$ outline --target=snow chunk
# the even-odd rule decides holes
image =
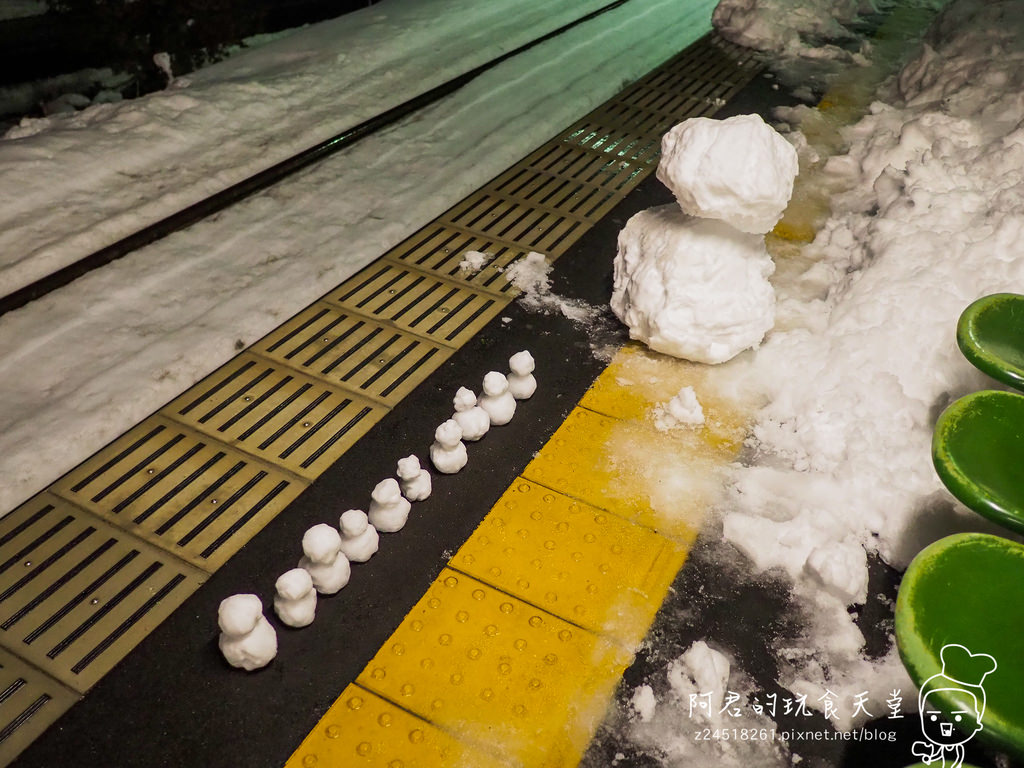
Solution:
[[[634,692],[631,702],[633,708],[641,722],[649,722],[654,716],[656,705],[656,700],[654,692],[650,685],[640,685]]]
[[[768,233],[779,220],[792,194],[794,180],[798,171],[798,157],[795,148],[759,116],[755,114],[735,116],[724,120],[693,118],[674,126],[662,139],[662,155],[656,175],[674,194],[684,212],[694,216],[721,220],[745,232],[759,234]]]
[[[834,542],[827,545],[818,547],[811,552],[805,563],[804,571],[827,590],[846,604],[864,603],[867,595],[868,575],[866,553],[862,546],[856,542]]]
[[[645,210],[633,216],[619,234],[611,306],[616,315],[629,327],[631,338],[638,339],[657,351],[696,362],[723,363],[747,348],[756,347],[774,323],[775,293],[767,278],[775,269],[760,237],[738,231],[720,222],[688,217],[671,205]]]
[[[705,416],[692,386],[686,386],[681,389],[677,395],[663,405],[656,406],[654,411],[656,428],[660,431],[667,431],[682,426],[702,426],[705,422]]]

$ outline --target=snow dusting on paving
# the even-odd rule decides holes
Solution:
[[[709,31],[712,2],[694,3],[682,11],[675,0],[633,0],[629,3],[501,65],[444,100],[265,193],[112,264],[0,320],[0,511],[11,509],[313,301],[590,110]],[[196,109],[232,112],[229,93],[257,91],[254,101],[271,110],[266,89],[290,72],[309,86],[333,76],[319,71],[341,51],[362,50],[368,35],[379,45],[346,63],[348,73],[316,109],[344,116],[358,98],[360,119],[394,95],[401,79],[421,86],[420,75],[446,65],[451,51],[431,48],[442,20],[490,55],[510,47],[509,18],[524,27],[516,35],[527,41],[551,28],[550,4],[512,0],[493,11],[502,22],[480,18],[470,33],[450,0],[416,4],[408,29],[395,31],[387,43],[364,30],[380,24],[378,7],[346,16],[342,31],[322,32],[311,26],[312,43],[301,32],[204,71],[206,103]],[[170,133],[193,145],[208,138],[206,122],[151,123],[151,101],[198,96],[191,86],[180,92],[153,94],[109,113],[97,107],[50,124],[46,132],[0,144],[0,174],[7,166],[7,150],[68,176],[67,183],[84,187],[77,204],[64,197],[66,186],[17,188],[8,176],[0,186],[18,205],[0,213],[20,219],[25,243],[40,220],[75,219],[75,205],[97,221],[108,212],[104,180],[86,169],[126,162],[121,141],[107,143],[108,119],[137,124],[142,136]],[[141,180],[118,175],[116,198],[147,197],[150,175],[212,172],[203,157],[233,170],[242,159],[231,141],[195,152],[198,158],[166,156],[159,141],[151,153],[142,139],[130,152],[148,167]],[[245,141],[285,141],[318,113],[286,104],[266,125],[242,108],[223,117],[233,124],[267,132]],[[346,90],[345,84],[374,78],[392,78],[369,89]],[[60,143],[73,141],[81,149],[56,154]],[[474,3],[490,13],[499,3]],[[538,9],[535,17],[518,11],[526,6]],[[175,198],[180,179],[165,191]]]

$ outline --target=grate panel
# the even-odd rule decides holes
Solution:
[[[445,222],[461,229],[515,243],[526,249],[559,256],[588,227],[582,220],[568,217],[565,213],[546,210],[484,194],[471,197],[469,207],[455,210],[446,215]]]
[[[304,489],[307,483],[159,415],[146,420],[60,480],[55,486],[56,493],[209,572],[221,565]]]
[[[204,573],[50,494],[40,494],[0,521],[0,632],[5,646],[73,689],[83,694],[205,581]]]
[[[247,353],[237,357],[163,409],[164,415],[183,422],[195,429],[311,480],[315,478],[371,428],[388,410],[382,406],[252,354]]]
[[[7,766],[25,748],[79,699],[77,695],[7,651],[0,647],[0,766]]]
[[[441,279],[429,273],[407,269],[385,259],[371,265],[324,299],[346,311],[366,315],[450,348],[459,348],[503,308],[507,302],[485,293],[473,290],[466,285]]]
[[[444,278],[466,283],[477,289],[503,297],[513,293],[511,285],[504,277],[504,271],[530,252],[496,239],[484,237],[439,224],[432,224],[397,247],[389,254],[389,258],[401,264],[434,273]],[[487,258],[482,268],[475,270],[459,267],[469,250],[486,254]]]
[[[311,376],[323,379],[386,405],[394,405],[452,354],[450,349],[359,315],[325,303],[318,303],[308,308],[257,344],[253,350],[298,369]]]

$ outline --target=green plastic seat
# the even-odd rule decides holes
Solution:
[[[999,666],[983,679],[986,704],[977,738],[1005,751],[1024,757],[1024,566],[1024,546],[1004,538],[977,533],[948,536],[924,549],[909,565],[898,594],[895,617],[895,634],[901,658],[912,680],[919,688],[928,679],[943,671],[940,653],[944,645],[960,644],[974,654],[989,654]],[[947,717],[974,702],[960,690],[936,690],[929,697]],[[960,679],[968,679],[970,670],[946,669],[946,673]]]
[[[947,488],[966,505],[980,514],[1017,533],[1024,533],[1024,394],[988,390],[970,394],[953,402],[940,416],[933,432],[932,455],[936,471]]]
[[[957,326],[957,342],[964,355],[972,364],[993,378],[1024,392],[1024,296],[1010,293],[1001,293],[983,297],[972,304],[962,313]]]

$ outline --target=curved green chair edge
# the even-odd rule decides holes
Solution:
[[[1024,369],[987,349],[978,326],[985,313],[1005,310],[1007,305],[1019,303],[1024,311],[1024,296],[1011,293],[999,293],[982,297],[967,307],[959,318],[956,333],[957,344],[967,360],[977,368],[991,377],[1024,392]]]
[[[1022,513],[1008,509],[992,498],[958,467],[950,452],[946,437],[967,409],[986,399],[1019,399],[1024,407],[1024,395],[994,390],[985,390],[969,394],[953,402],[940,415],[933,430],[932,445],[932,456],[934,468],[944,485],[954,496],[971,509],[992,521],[1018,534],[1024,534],[1024,517]]]
[[[917,629],[917,616],[913,607],[918,585],[939,560],[948,555],[950,550],[962,546],[1024,547],[1007,539],[982,533],[961,533],[945,537],[923,549],[912,561],[904,575],[897,597],[894,627],[897,646],[901,660],[909,676],[918,688],[929,678],[942,671],[941,663],[937,663],[938,652],[929,645]],[[1020,723],[993,721],[990,712],[986,712],[985,727],[976,738],[1001,751],[1008,751],[1024,759],[1024,718]],[[963,706],[964,702],[952,697],[934,699],[944,714],[950,715],[955,707]],[[949,609],[955,613],[956,605]]]

